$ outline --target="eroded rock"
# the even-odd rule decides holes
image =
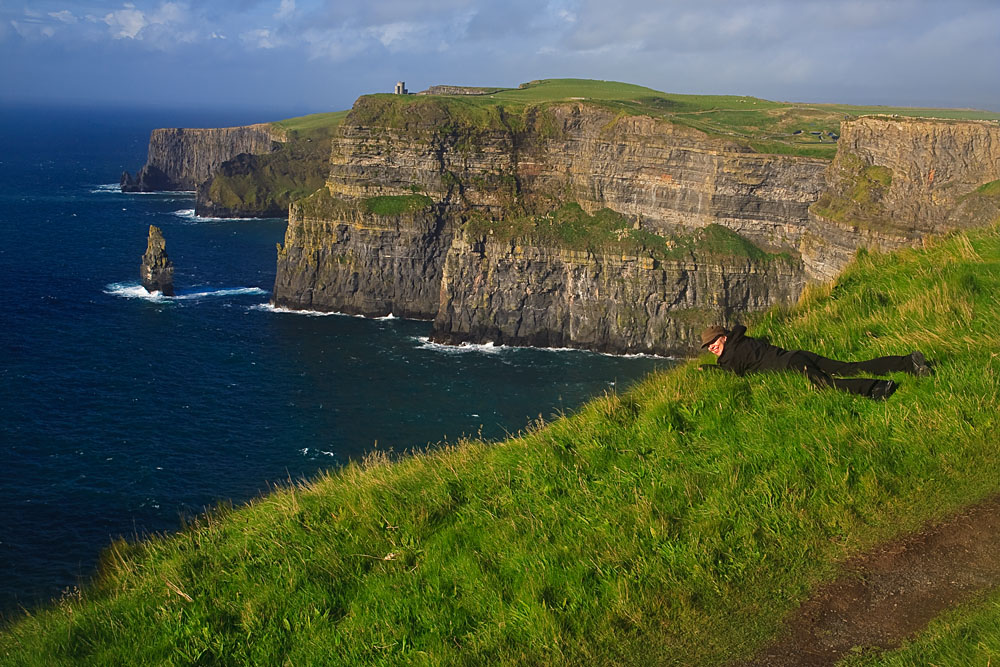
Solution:
[[[173,278],[174,267],[165,250],[165,240],[159,227],[150,225],[148,237],[147,249],[142,258],[140,269],[140,274],[142,285],[148,292],[159,292],[165,296],[174,296]]]

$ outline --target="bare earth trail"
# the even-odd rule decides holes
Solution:
[[[894,648],[922,629],[936,616],[981,591],[1000,585],[1000,494],[964,510],[955,516],[846,562],[838,578],[822,586],[789,617],[779,638],[750,661],[738,664],[749,666],[809,666],[832,665],[856,647]]]

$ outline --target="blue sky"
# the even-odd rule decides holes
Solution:
[[[280,109],[290,114],[349,108],[359,94],[390,91],[395,81],[404,79],[412,92],[437,84],[513,86],[535,78],[574,77],[628,81],[668,92],[746,94],[778,100],[1000,109],[1000,3],[996,0],[776,0],[734,1],[618,0],[336,0],[215,0],[209,1],[0,0],[0,104],[36,103],[207,108]]]

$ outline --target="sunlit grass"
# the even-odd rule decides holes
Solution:
[[[896,377],[902,388],[886,403],[834,391],[817,391],[799,374],[735,375],[701,372],[693,362],[652,376],[628,393],[601,396],[574,413],[497,444],[470,441],[393,460],[377,454],[301,485],[283,488],[238,509],[220,508],[177,534],[108,549],[98,579],[82,591],[12,622],[0,637],[0,655],[8,664],[715,664],[752,653],[776,632],[783,617],[845,558],[999,490],[1000,354],[990,345],[1000,324],[1000,231],[996,228],[929,241],[927,248],[889,255],[863,254],[835,285],[810,289],[796,308],[772,311],[752,323],[751,334],[849,360],[921,348],[935,365],[933,378]]]

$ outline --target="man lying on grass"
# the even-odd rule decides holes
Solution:
[[[904,372],[919,376],[931,375],[931,370],[921,352],[916,351],[904,356],[885,356],[858,362],[844,362],[823,357],[812,352],[800,350],[786,350],[770,344],[766,340],[745,336],[746,327],[738,324],[730,331],[717,324],[705,329],[701,334],[702,348],[708,348],[717,358],[717,364],[705,364],[700,367],[727,370],[741,375],[756,371],[795,370],[801,372],[817,387],[832,387],[877,400],[885,400],[893,394],[898,386],[895,381],[866,378],[844,378],[862,373],[881,375],[893,372]]]

